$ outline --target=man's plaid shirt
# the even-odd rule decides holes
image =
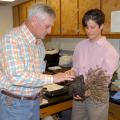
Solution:
[[[42,40],[39,45],[35,44],[36,43],[36,39],[28,29],[26,25],[24,24],[19,27],[14,29],[8,33],[3,36],[0,40],[0,88],[1,90],[4,89],[15,94],[17,94],[23,96],[31,96],[36,94],[36,93],[40,92],[41,88],[43,85],[53,83],[53,76],[50,75],[40,74],[44,72],[45,68],[45,64],[44,60],[45,54],[45,50]]]

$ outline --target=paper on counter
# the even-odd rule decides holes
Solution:
[[[112,98],[116,100],[120,100],[120,91],[119,91],[113,95]]]
[[[47,91],[53,91],[58,90],[64,88],[64,86],[56,84],[52,84],[48,85],[45,85],[44,88],[47,88]]]
[[[120,11],[112,11],[111,14],[111,32],[120,32]]]
[[[41,102],[40,100],[40,105],[47,104],[48,102],[48,100],[43,98]]]

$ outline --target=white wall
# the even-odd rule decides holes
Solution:
[[[4,34],[6,32],[13,27],[13,22],[12,11],[12,7],[10,6],[0,6],[0,36]]]

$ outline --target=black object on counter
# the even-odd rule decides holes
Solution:
[[[47,61],[46,68],[54,66],[57,66],[59,62],[59,51],[58,53],[52,54],[46,54],[45,59]]]
[[[68,90],[67,86],[64,86],[64,88],[52,91],[46,91],[45,96],[49,97],[53,97],[60,96],[64,94],[68,94]]]

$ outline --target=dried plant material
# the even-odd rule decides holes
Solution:
[[[94,102],[96,101],[103,102],[107,102],[108,98],[108,82],[110,78],[110,76],[107,76],[105,71],[103,70],[101,69],[103,68],[97,68],[95,69],[89,69],[88,74],[87,72],[86,86],[86,90],[87,88],[90,92],[90,96],[89,96]]]
[[[81,76],[77,76],[72,82],[69,82],[69,93],[72,97],[73,96],[79,95],[82,99],[79,100],[84,100],[85,98],[85,86],[84,79],[83,75],[79,75]]]

